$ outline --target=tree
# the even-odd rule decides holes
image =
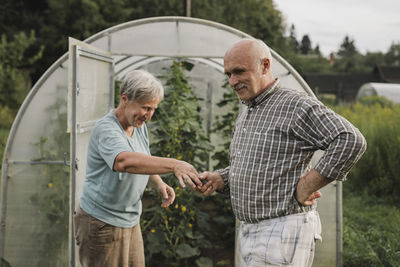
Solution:
[[[333,66],[333,69],[338,72],[354,73],[357,72],[367,72],[368,68],[363,64],[363,57],[358,51],[355,46],[355,41],[346,35],[337,53],[339,57],[335,62]]]
[[[386,65],[385,59],[385,55],[381,52],[367,52],[363,57],[363,65],[367,67],[372,71],[373,69],[376,65]]]
[[[1,37],[0,46],[0,106],[6,106],[12,110],[16,111],[24,99],[30,87],[29,80],[29,74],[34,63],[41,57],[43,48],[36,52],[36,54],[32,56],[27,56],[26,54],[36,41],[36,40],[33,30],[29,36],[22,32],[16,33],[10,41],[4,33]]]
[[[392,43],[388,51],[385,55],[385,62],[389,65],[400,66],[400,42],[396,42],[398,43]]]
[[[240,1],[222,0],[218,1],[206,0],[200,1],[192,1],[192,13],[194,17],[197,17],[211,20],[225,24],[243,31],[251,35],[256,38],[263,40],[268,45],[273,48],[278,48],[282,45],[284,29],[282,22],[282,16],[279,10],[276,9],[272,0],[246,0]]]
[[[321,54],[319,45],[317,44],[315,48],[314,49],[314,54],[319,55],[320,57]]]
[[[49,0],[28,1],[24,0],[3,0],[0,6],[0,33],[6,34],[7,38],[11,38],[14,32],[35,30],[38,42],[46,47],[42,58],[36,64],[32,79],[34,83],[50,65],[67,51],[68,41],[69,36],[82,40],[100,31],[117,24],[142,18],[160,16],[185,16],[185,2],[181,0],[93,0],[71,0],[67,1]],[[216,21],[239,29],[266,42],[271,47],[277,49],[283,49],[282,42],[284,29],[282,25],[281,13],[276,10],[272,0],[249,0],[237,1],[223,0],[219,1],[205,0],[192,1],[192,16]]]
[[[312,49],[311,42],[311,41],[308,35],[304,35],[302,38],[301,42],[300,49],[301,54],[306,55],[310,53]]]
[[[351,57],[355,56],[358,52],[356,48],[354,43],[355,41],[348,36],[346,35],[337,53],[339,56],[344,57]]]
[[[290,44],[292,47],[294,52],[297,53],[299,50],[299,46],[300,48],[299,42],[297,40],[295,25],[293,23],[290,28],[290,32],[289,39]]]

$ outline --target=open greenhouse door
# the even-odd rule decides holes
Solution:
[[[76,257],[76,250],[74,238],[73,212],[79,204],[79,200],[82,190],[82,186],[86,171],[86,158],[89,139],[91,131],[96,121],[102,117],[114,107],[114,96],[113,59],[110,52],[104,51],[69,37],[69,57],[68,90],[68,132],[70,132],[70,220],[70,266],[79,266],[78,256]]]

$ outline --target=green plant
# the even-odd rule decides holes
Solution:
[[[69,209],[69,167],[58,164],[43,164],[41,175],[45,178],[40,178],[42,191],[33,194],[30,198],[30,202],[40,214],[45,216],[40,216],[40,222],[35,225],[33,236],[34,240],[38,240],[37,245],[42,253],[37,259],[37,263],[32,263],[32,266],[64,266],[68,261],[68,250]],[[42,136],[38,142],[34,143],[39,152],[40,157],[34,160],[39,162],[42,161],[58,161],[64,157],[64,151],[69,151],[69,136],[65,131],[66,120],[67,118],[65,110],[66,103],[65,100],[59,100],[54,106],[49,107],[49,112],[54,115],[52,120],[48,123],[54,127],[49,134],[52,138]],[[54,149],[54,144],[57,144],[57,149]]]
[[[380,199],[365,193],[364,194],[356,195],[350,190],[345,189],[344,200],[344,213],[343,222],[344,226],[343,239],[343,258],[344,266],[348,267],[369,266],[400,266],[400,244],[398,241],[400,238],[400,221],[399,208],[386,203]]]
[[[9,132],[9,130],[8,129],[4,129],[0,128],[0,161],[1,159],[0,166],[0,170],[2,169],[2,165],[3,155],[7,140]]]
[[[10,129],[11,126],[16,112],[12,110],[7,106],[1,106],[0,104],[0,129]]]
[[[213,151],[212,159],[216,161],[214,169],[221,169],[227,167],[229,164],[229,149],[233,132],[236,119],[239,113],[239,100],[236,94],[229,85],[228,79],[227,81],[226,79],[222,87],[225,91],[222,99],[216,105],[224,110],[224,114],[216,117],[215,122],[211,131],[219,136],[219,140],[224,140],[217,150]],[[210,198],[214,206],[218,207],[218,214],[213,214],[212,219],[216,227],[218,227],[219,234],[216,234],[220,240],[223,240],[221,246],[232,251],[232,255],[234,254],[235,232],[235,218],[233,213],[229,196],[221,194],[213,194]],[[231,264],[233,264],[233,259],[231,259]]]
[[[3,267],[11,267],[10,263],[3,258],[1,258],[0,261],[0,266]]]
[[[21,32],[14,34],[12,40],[7,40],[6,35],[2,34],[0,40],[0,105],[8,107],[13,110],[17,110],[29,89],[29,83],[27,83],[29,71],[28,67],[32,66],[35,62],[41,58],[44,47],[42,46],[31,56],[27,55],[35,44],[36,40],[34,31],[32,31],[28,37],[24,32]]]
[[[237,117],[239,113],[239,101],[237,96],[235,92],[231,89],[227,80],[226,80],[223,86],[225,91],[223,95],[223,99],[217,103],[217,106],[226,109],[225,114],[220,116],[216,116],[216,120],[212,128],[212,132],[218,134],[221,140],[225,140],[220,147],[220,150],[215,151],[212,158],[218,162],[214,167],[215,169],[224,168],[229,165],[229,161],[228,154],[235,123]]]
[[[385,97],[377,96],[364,96],[360,101],[363,105],[370,106],[378,105],[382,107],[386,107],[393,108],[394,104],[393,102],[389,100]]]
[[[149,266],[192,266],[195,262],[200,265],[210,261],[200,256],[202,249],[212,246],[203,233],[209,228],[209,216],[198,208],[203,198],[188,187],[180,188],[177,179],[172,175],[167,175],[164,179],[177,190],[175,203],[168,208],[160,208],[158,202],[152,204],[153,208],[144,208],[141,223],[144,236],[146,261]],[[199,113],[198,99],[194,94],[183,72],[191,69],[192,65],[187,62],[173,62],[172,66],[168,69],[165,76],[166,86],[166,97],[160,104],[154,118],[154,123],[150,126],[151,132],[151,149],[153,155],[182,159],[194,165],[198,171],[204,170],[207,165],[208,154],[212,147],[203,130]],[[156,193],[149,189],[146,193],[150,199],[157,199]]]
[[[348,180],[344,183],[343,202],[343,261],[345,267],[372,266],[400,266],[400,246],[398,241],[400,237],[399,226],[400,222],[399,207],[398,203],[400,190],[400,168],[399,164],[400,150],[400,105],[395,105],[386,99],[378,97],[363,98],[363,103],[356,103],[352,105],[333,107],[336,111],[353,123],[364,135],[368,143],[368,147],[364,155],[348,175]]]
[[[385,199],[391,203],[399,203],[400,197],[400,105],[384,105],[380,102],[369,105],[363,105],[359,103],[349,106],[344,106],[336,107],[335,110],[354,124],[362,132],[366,139],[368,146],[366,152],[350,173],[346,186],[350,187],[357,192],[367,192],[372,195]]]

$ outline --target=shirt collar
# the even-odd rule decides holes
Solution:
[[[253,99],[248,101],[242,101],[243,104],[249,107],[257,106],[258,105],[262,103],[267,97],[268,96],[274,92],[280,86],[278,86],[280,82],[279,79],[275,79],[275,82],[263,92],[259,95]]]

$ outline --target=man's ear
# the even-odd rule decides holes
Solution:
[[[270,59],[268,58],[263,58],[262,61],[262,74],[266,74],[269,70],[270,72]]]

